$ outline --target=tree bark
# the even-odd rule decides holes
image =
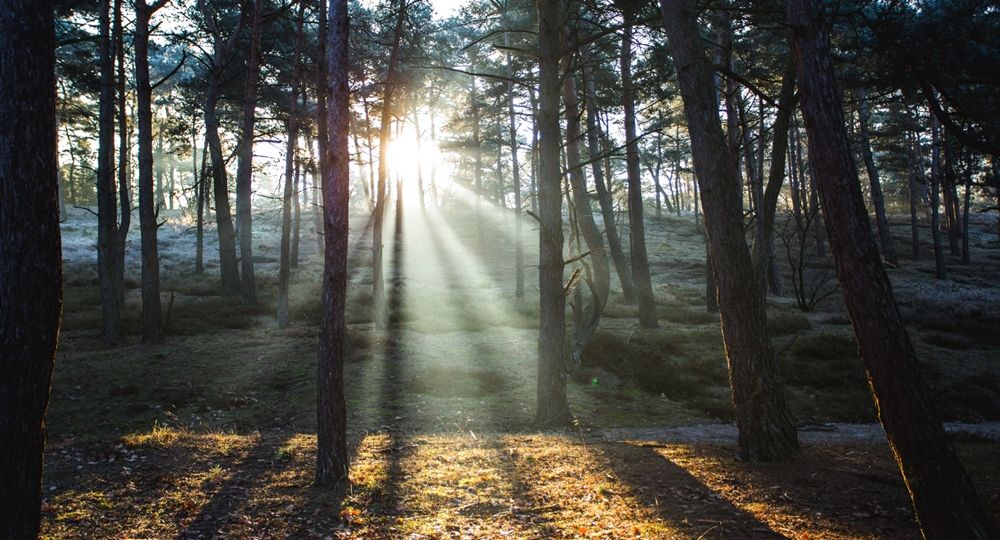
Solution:
[[[658,324],[646,249],[643,213],[643,204],[636,129],[635,98],[631,71],[632,53],[632,33],[634,14],[626,8],[624,15],[625,19],[621,49],[620,61],[626,142],[626,164],[628,183],[628,207],[629,213],[631,269],[637,293],[639,324],[645,328],[656,328]]]
[[[610,181],[610,170],[606,185],[603,171],[599,138],[599,131],[595,84],[591,65],[585,57],[583,71],[586,94],[588,150],[597,197],[601,211],[610,253],[622,290],[624,303],[633,305],[636,301],[635,286],[629,265],[624,253],[615,220],[613,204],[609,187]]]
[[[755,275],[749,250],[744,239],[740,184],[736,182],[735,162],[732,158],[718,118],[712,69],[701,43],[692,1],[661,0],[661,9],[678,79],[691,138],[692,155],[699,180],[710,254],[715,273],[724,340],[739,436],[739,454],[742,459],[756,461],[785,459],[798,450],[797,436],[784,396],[784,389],[768,337],[765,298],[762,283]]]
[[[326,59],[329,75],[323,87],[328,98],[327,121],[326,166],[323,171],[324,250],[323,309],[318,357],[317,420],[317,483],[322,486],[334,486],[347,481],[349,461],[347,445],[343,366],[346,355],[346,325],[345,318],[349,221],[348,210],[350,186],[348,137],[350,121],[348,37],[349,29],[347,0],[331,0],[328,18],[329,30],[326,36]]]
[[[148,47],[151,15],[165,4],[167,0],[159,0],[153,4],[147,4],[145,0],[135,0],[135,24],[134,45],[137,110],[139,177],[138,176],[142,266],[141,284],[142,306],[142,339],[144,343],[157,343],[163,340],[163,325],[161,311],[157,233],[158,228],[156,207],[154,207],[152,118],[151,104],[152,94],[149,70]]]
[[[243,301],[251,304],[256,303],[256,292],[253,259],[252,207],[253,155],[257,98],[257,88],[260,69],[260,46],[262,27],[263,7],[262,0],[254,0],[251,28],[251,40],[246,67],[246,75],[241,125],[241,141],[239,149],[236,184],[236,215],[240,249],[241,283],[241,293]]]
[[[114,261],[114,280],[120,310],[124,305],[124,272],[125,248],[131,221],[130,166],[130,150],[126,103],[127,99],[126,88],[127,69],[125,63],[122,22],[122,0],[114,0],[112,29],[117,67],[116,93],[117,97],[119,147],[118,170],[118,193],[121,218],[117,230],[118,235],[115,242]]]
[[[204,109],[206,129],[206,141],[208,145],[211,164],[217,231],[219,239],[219,254],[222,295],[227,296],[234,296],[240,293],[240,283],[236,252],[236,236],[231,213],[228,182],[219,132],[219,122],[217,114],[217,106],[221,89],[223,73],[228,62],[243,24],[244,17],[241,13],[239,22],[228,40],[224,39],[219,28],[214,25],[214,16],[202,1],[198,3],[201,12],[213,35],[214,47],[212,63],[208,75]]]
[[[878,173],[871,148],[869,130],[870,111],[866,93],[863,89],[858,91],[859,140],[861,144],[862,154],[869,180],[872,202],[875,209],[879,238],[883,256],[888,263],[893,266],[899,266],[887,218],[884,197]]]
[[[536,424],[540,426],[567,425],[571,420],[566,394],[567,376],[564,364],[565,314],[565,294],[563,288],[563,245],[560,155],[561,139],[559,117],[560,74],[559,63],[561,55],[562,5],[561,0],[536,0],[538,17],[539,63],[539,109],[538,120],[539,136],[538,197],[539,237],[539,287],[540,297],[539,320],[540,326],[538,367]]]
[[[580,365],[584,349],[598,328],[601,317],[607,304],[610,287],[610,267],[602,236],[595,222],[588,192],[584,166],[580,164],[580,143],[583,138],[580,129],[580,106],[576,86],[576,80],[567,64],[566,72],[570,74],[563,79],[563,100],[566,111],[566,151],[568,175],[573,197],[573,213],[577,230],[584,240],[589,254],[585,260],[590,260],[592,272],[588,272],[587,282],[590,286],[591,297],[588,305],[582,310],[588,316],[574,326],[574,331],[570,341],[568,354],[574,365]]]
[[[988,518],[975,493],[972,483],[959,461],[930,401],[930,392],[918,371],[915,353],[895,301],[890,282],[881,263],[864,204],[848,141],[830,46],[828,27],[818,0],[804,0],[787,4],[787,17],[793,33],[794,52],[800,81],[802,109],[809,138],[810,163],[826,214],[826,227],[839,278],[879,417],[912,499],[925,538],[992,538]]]
[[[57,133],[55,106],[55,17],[50,0],[0,0],[0,352],[0,446],[0,538],[36,538],[39,532],[42,489],[42,467],[45,436],[44,421],[59,330],[62,301],[62,271],[58,206]]]
[[[119,340],[121,332],[121,321],[118,285],[115,269],[118,262],[116,255],[119,238],[118,234],[117,195],[114,171],[114,128],[115,106],[114,64],[111,34],[110,0],[101,0],[99,7],[99,34],[98,45],[100,77],[97,185],[98,220],[98,247],[97,252],[98,276],[102,314],[102,339],[109,344],[114,344]]]

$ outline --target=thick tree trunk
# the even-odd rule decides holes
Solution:
[[[151,15],[164,4],[166,0],[160,0],[152,5],[147,5],[145,0],[135,0],[135,32],[134,39],[135,73],[137,104],[139,176],[138,180],[142,270],[141,281],[142,309],[142,340],[146,343],[157,343],[163,340],[163,323],[161,313],[158,248],[157,241],[157,212],[154,206],[152,119],[151,103],[152,93],[150,80],[148,52],[150,24]]]
[[[712,69],[701,43],[692,1],[661,0],[662,13],[681,92],[691,140],[692,154],[699,181],[710,252],[715,273],[725,346],[739,435],[739,453],[742,459],[757,461],[784,459],[795,453],[798,447],[796,433],[785,399],[783,386],[768,336],[764,293],[761,281],[757,279],[744,237],[740,185],[734,181],[736,172],[718,117]]]
[[[884,197],[878,173],[871,148],[869,132],[869,124],[870,112],[866,92],[862,89],[857,94],[859,104],[858,108],[859,126],[859,131],[862,154],[869,180],[872,202],[875,210],[880,244],[883,256],[888,263],[893,266],[899,266],[887,218]]]
[[[348,37],[348,0],[330,0],[329,31],[325,42],[329,77],[323,87],[329,103],[327,121],[326,166],[323,171],[323,203],[325,248],[324,263],[323,309],[318,357],[317,408],[317,483],[322,486],[334,486],[347,481],[349,461],[347,445],[343,366],[346,355],[346,326],[345,317],[349,221],[348,208],[350,187],[348,138],[350,123]]]
[[[243,301],[247,303],[256,303],[256,292],[253,259],[252,207],[253,157],[258,82],[260,67],[260,45],[262,28],[263,6],[262,0],[254,0],[251,29],[251,40],[246,67],[246,75],[241,125],[241,139],[239,150],[236,183],[236,215],[240,249],[241,283],[241,293]]]
[[[634,304],[636,300],[635,284],[632,278],[631,269],[625,256],[616,225],[612,200],[609,186],[611,178],[607,178],[608,184],[605,184],[599,140],[599,129],[595,87],[592,67],[585,58],[583,71],[586,94],[587,121],[587,134],[588,150],[597,197],[601,211],[610,254],[622,287],[623,301],[627,304]]]
[[[115,271],[118,260],[116,256],[119,239],[118,230],[117,197],[114,170],[114,128],[115,106],[114,64],[111,34],[110,0],[101,0],[99,7],[99,36],[98,45],[100,72],[99,118],[97,184],[98,222],[98,245],[97,254],[98,276],[102,313],[102,338],[106,343],[115,344],[121,335],[120,295]]]
[[[643,214],[643,204],[636,129],[635,96],[631,72],[632,52],[632,27],[634,14],[626,9],[620,60],[626,143],[626,164],[628,183],[628,205],[629,215],[631,268],[637,294],[639,323],[643,328],[654,328],[658,326],[646,248]]]
[[[803,0],[787,4],[788,21],[792,29],[794,50],[800,82],[802,108],[809,139],[809,151],[814,180],[823,199],[827,229],[838,273],[879,417],[910,493],[925,538],[992,538],[988,519],[930,401],[930,392],[918,371],[916,356],[897,307],[889,280],[881,263],[865,208],[847,137],[829,42],[829,31],[818,0]]]
[[[55,106],[55,53],[54,14],[51,1],[43,0],[0,0],[0,352],[0,516],[0,538],[22,539],[36,538],[39,532],[42,490],[42,467],[45,436],[44,421],[59,330],[62,301],[61,249],[58,208],[57,133]]]
[[[566,396],[567,376],[564,364],[565,316],[565,294],[563,288],[563,244],[560,154],[561,139],[559,117],[560,72],[559,63],[561,55],[562,5],[559,0],[536,0],[538,17],[539,61],[539,113],[537,121],[540,135],[538,176],[539,262],[540,323],[537,392],[536,424],[540,426],[552,426],[569,424],[571,417]]]

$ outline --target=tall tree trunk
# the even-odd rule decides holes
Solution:
[[[531,158],[531,173],[529,198],[531,202],[532,213],[538,215],[539,210],[538,207],[539,143],[539,129],[538,120],[539,116],[538,101],[533,87],[529,87],[529,98],[532,114],[531,113],[532,123]]]
[[[260,67],[260,45],[262,28],[263,8],[262,0],[254,0],[251,29],[251,40],[246,67],[246,76],[241,127],[241,139],[239,150],[236,183],[236,215],[240,249],[241,283],[241,293],[244,303],[256,303],[256,290],[253,259],[252,207],[253,156],[258,82]]]
[[[195,273],[199,275],[203,274],[204,270],[204,235],[205,211],[207,204],[207,196],[208,192],[206,184],[208,178],[207,159],[208,144],[205,144],[202,149],[202,155],[201,166],[196,184],[196,244]]]
[[[323,202],[325,250],[324,261],[323,311],[318,358],[317,409],[317,484],[324,486],[334,486],[347,479],[349,462],[346,441],[346,415],[343,368],[346,355],[346,323],[345,319],[348,241],[348,209],[350,185],[348,137],[350,121],[348,38],[348,0],[330,0],[329,29],[325,43],[329,78],[324,82],[323,89],[329,100],[327,123],[326,166],[323,170]],[[325,0],[321,0],[321,19],[325,6]]]
[[[406,16],[406,1],[400,0],[395,24],[394,35],[384,87],[379,136],[379,152],[378,181],[373,226],[373,296],[374,318],[376,328],[385,329],[387,322],[387,310],[384,287],[383,268],[383,224],[387,195],[386,191],[389,173],[388,160],[388,147],[394,108],[393,101],[403,28]]]
[[[872,202],[875,210],[880,244],[883,256],[888,263],[893,266],[899,266],[887,218],[884,197],[878,173],[871,148],[869,130],[870,109],[865,90],[857,91],[858,103],[859,131],[862,154],[869,180]]]
[[[277,324],[279,328],[286,328],[289,317],[289,286],[291,262],[291,248],[290,244],[291,228],[292,200],[295,196],[295,157],[299,132],[298,107],[300,76],[300,59],[302,46],[305,3],[300,3],[297,16],[292,75],[292,84],[288,109],[284,184],[282,204],[282,220],[278,285]]]
[[[539,315],[540,331],[539,335],[536,425],[551,426],[569,424],[571,417],[566,396],[567,374],[564,368],[565,310],[565,295],[563,287],[563,245],[560,152],[561,141],[559,117],[560,74],[559,63],[561,55],[562,3],[558,0],[536,0],[538,17],[539,65],[539,113],[537,121],[540,135],[538,176],[539,258],[539,286],[540,300]]]
[[[124,285],[125,247],[131,222],[130,159],[129,129],[127,119],[127,97],[126,88],[127,68],[125,64],[124,42],[122,24],[122,0],[114,0],[113,7],[112,30],[117,66],[116,95],[117,99],[119,148],[118,167],[118,193],[121,218],[118,227],[114,255],[114,280],[120,308],[124,307],[125,289]]]
[[[597,197],[601,211],[610,253],[622,288],[623,300],[626,304],[634,304],[636,300],[635,286],[629,265],[624,253],[615,220],[613,203],[609,187],[611,179],[609,174],[606,185],[603,171],[599,138],[599,130],[596,94],[592,67],[585,57],[583,71],[586,94],[588,150]]]
[[[661,0],[662,14],[675,66],[686,66],[677,73],[690,135],[693,159],[699,180],[707,234],[717,287],[723,334],[739,435],[739,454],[742,459],[756,461],[784,459],[795,453],[798,447],[796,432],[784,397],[784,388],[768,338],[765,298],[762,283],[756,278],[750,254],[744,238],[740,185],[736,181],[735,162],[732,158],[718,119],[712,68],[701,44],[693,1]]]
[[[62,276],[58,197],[54,14],[51,0],[0,0],[0,262],[0,350],[2,370],[0,385],[0,538],[36,538],[39,532],[42,497],[42,467],[45,436],[44,421],[59,330],[62,301]]]
[[[787,4],[788,21],[793,33],[794,50],[800,83],[802,108],[809,139],[809,150],[814,179],[822,197],[827,229],[838,273],[879,417],[910,494],[925,538],[992,538],[988,517],[976,495],[971,481],[960,463],[931,403],[930,392],[918,371],[916,357],[895,301],[890,282],[881,263],[871,230],[849,146],[829,42],[829,31],[818,0],[804,0]]]
[[[971,256],[969,252],[970,238],[970,202],[972,186],[972,175],[970,171],[966,171],[965,175],[964,190],[962,226],[962,265],[969,265],[971,261]]]
[[[224,40],[220,30],[214,26],[215,15],[202,3],[198,3],[205,21],[211,25],[214,42],[212,68],[209,72],[204,105],[206,137],[211,163],[211,172],[215,205],[215,214],[219,244],[221,287],[223,296],[233,296],[239,294],[240,288],[238,266],[236,254],[236,237],[231,213],[228,180],[222,150],[217,112],[217,105],[221,89],[223,73],[243,24],[244,18],[242,14],[234,32],[228,40]]]
[[[513,69],[511,53],[507,50],[506,57],[506,74],[508,79],[506,83],[509,141],[511,149],[511,163],[514,192],[515,228],[515,298],[524,299],[524,252],[522,232],[522,190],[519,165],[519,151],[517,133],[517,124],[514,104],[515,96],[513,82]],[[505,32],[504,37],[505,45],[509,46],[510,42],[509,32]]]
[[[632,31],[635,14],[626,8],[620,59],[626,142],[626,164],[628,183],[628,207],[629,215],[631,268],[637,294],[639,323],[643,328],[654,328],[658,326],[655,304],[646,250],[642,193],[636,128],[635,99],[631,70],[632,54]]]
[[[584,261],[589,259],[592,269],[586,280],[590,287],[591,296],[589,304],[581,312],[587,315],[580,323],[575,325],[567,353],[575,365],[580,365],[584,349],[598,328],[601,317],[607,304],[610,287],[610,267],[602,236],[595,222],[588,192],[584,167],[580,162],[580,143],[583,138],[580,129],[580,106],[576,86],[576,78],[570,75],[564,78],[563,87],[563,99],[566,110],[566,120],[565,145],[569,178],[573,196],[573,213],[578,234],[584,239],[589,255]],[[571,63],[567,57],[566,72],[571,74]],[[566,46],[576,45],[567,40]],[[565,35],[570,36],[571,32],[567,31]]]
[[[167,0],[159,0],[153,4],[147,4],[145,0],[135,0],[135,32],[134,37],[135,73],[137,104],[139,179],[139,206],[141,237],[142,269],[141,283],[142,305],[142,340],[146,343],[157,343],[163,340],[163,325],[161,311],[157,233],[157,212],[154,206],[152,119],[151,100],[152,94],[149,70],[148,50],[150,29],[149,24],[152,14],[165,4]]]
[[[942,178],[940,160],[940,125],[936,116],[931,115],[932,145],[932,158],[930,184],[930,197],[929,201],[931,220],[931,230],[937,279],[947,279],[947,270],[944,257],[940,226],[940,182]]]
[[[766,186],[760,194],[757,212],[758,225],[752,253],[756,274],[761,281],[767,280],[767,286],[775,295],[780,292],[777,273],[774,269],[774,260],[772,240],[776,208],[784,180],[786,153],[788,146],[789,125],[795,103],[795,73],[794,64],[790,58],[783,75],[779,99],[779,105],[772,131],[774,135],[772,143],[771,162]],[[763,114],[760,120],[763,124]]]
[[[98,235],[97,264],[102,313],[102,338],[107,344],[117,343],[121,333],[121,322],[118,284],[116,276],[118,234],[117,195],[114,171],[114,127],[115,105],[114,68],[110,15],[110,0],[101,0],[99,7],[99,36],[98,45],[100,72],[99,118],[97,184],[98,222]]]

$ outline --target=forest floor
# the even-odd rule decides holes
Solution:
[[[293,275],[292,326],[278,331],[274,322],[278,245],[277,213],[271,209],[255,215],[255,263],[260,302],[253,306],[218,296],[218,261],[214,228],[206,234],[206,274],[193,274],[194,230],[188,217],[172,212],[159,232],[168,339],[159,346],[139,343],[138,230],[129,239],[125,342],[112,349],[99,340],[100,311],[95,268],[95,218],[73,208],[63,226],[66,283],[64,321],[49,410],[43,536],[54,538],[102,537],[619,538],[707,538],[783,536],[793,538],[919,537],[906,490],[879,429],[839,292],[804,313],[797,308],[791,290],[769,299],[769,325],[803,442],[802,453],[790,462],[754,466],[736,461],[726,371],[717,316],[705,312],[704,243],[692,217],[648,217],[647,232],[660,329],[638,329],[635,309],[613,296],[602,326],[570,381],[569,400],[577,425],[561,432],[533,430],[537,325],[537,235],[530,220],[524,222],[527,298],[515,299],[512,215],[484,209],[480,230],[470,211],[405,211],[398,239],[393,236],[393,215],[386,216],[386,292],[399,308],[386,332],[376,332],[371,322],[370,228],[360,213],[353,218],[349,308],[351,356],[345,368],[353,461],[349,489],[339,497],[311,486],[315,440],[315,356],[322,266],[313,222],[303,223],[300,266]],[[888,270],[934,397],[952,427],[955,441],[988,509],[1000,523],[1000,346],[1000,250],[994,222],[977,215],[970,267],[949,260],[950,280],[934,281],[930,254]],[[829,262],[808,254],[805,275],[810,284],[832,286]],[[899,221],[896,248],[908,253],[908,227]],[[784,246],[776,242],[788,289],[792,287]]]

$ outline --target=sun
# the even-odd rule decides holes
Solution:
[[[432,178],[439,190],[445,183],[450,181],[451,166],[444,158],[435,141],[425,138],[418,140],[414,129],[406,129],[389,142],[387,153],[390,178],[391,182],[402,181],[404,202],[408,206],[419,205],[421,186],[423,189],[425,198],[429,196]]]

